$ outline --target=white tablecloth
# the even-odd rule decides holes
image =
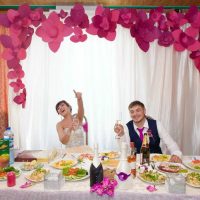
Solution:
[[[62,188],[58,191],[59,190],[44,190],[44,182],[38,183],[30,187],[25,189],[21,189],[20,186],[26,182],[25,175],[31,172],[23,172],[16,180],[16,185],[8,189],[6,181],[0,181],[0,200],[51,200],[67,200],[65,199],[74,200],[86,200],[90,199],[95,200],[99,199],[103,200],[104,199],[112,199],[106,196],[101,197],[94,193],[90,193],[89,178],[81,181],[74,182],[70,182],[66,181]],[[181,199],[196,200],[200,200],[200,188],[191,187],[187,185],[185,194],[170,194],[167,190],[166,185],[160,185],[156,186],[157,191],[151,193],[145,188],[149,185],[143,182],[137,178],[132,180],[132,184],[128,190],[122,190],[116,189],[113,199],[122,200],[122,199],[131,200],[137,200],[135,199],[142,200],[176,200]],[[52,171],[57,170],[51,167],[47,164],[44,165]],[[15,166],[19,168],[22,163],[15,163]]]

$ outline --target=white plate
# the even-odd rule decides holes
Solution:
[[[70,167],[72,167],[78,163],[78,161],[77,160],[69,159],[65,160],[67,159],[63,160],[64,159],[60,160],[54,162],[49,165],[52,167],[58,169],[62,169],[69,166]],[[57,162],[61,162],[62,161],[67,161],[65,162],[69,161],[73,161],[74,162],[70,165],[68,165],[60,166],[62,165],[58,166],[56,164]]]
[[[30,178],[30,175],[25,175],[25,178],[30,181],[36,183],[44,181],[44,176],[43,179],[39,180],[35,180]]]
[[[81,160],[85,160],[92,161],[93,160],[94,154],[90,153],[82,153],[80,154],[76,157],[78,161]],[[89,160],[89,158],[90,158],[90,159]]]
[[[157,162],[159,163],[155,163],[155,168],[159,171],[163,173],[170,174],[177,174],[180,172],[170,172],[163,170],[159,168],[160,164],[172,165],[182,167],[180,168],[185,169],[183,165],[179,163],[164,162]]]
[[[110,159],[102,161],[103,168],[116,169],[120,161],[116,159]]]
[[[44,175],[41,179],[37,180],[31,178],[30,176],[33,172],[34,174],[34,171],[29,173],[30,174],[26,174],[25,177],[26,179],[32,182],[36,182],[35,183],[44,181],[45,175],[49,173],[49,169],[42,168],[44,169],[48,172],[45,174]]]
[[[196,172],[191,172],[187,174],[186,179],[186,184],[193,187],[200,188],[200,183],[199,185],[195,185],[191,183],[190,184],[187,180],[187,177],[191,175],[189,174],[193,174],[192,173],[200,175],[200,173]],[[194,180],[194,177],[191,179]]]
[[[63,178],[64,177],[66,181],[72,181],[72,182],[76,181],[80,181],[86,179],[90,176],[89,173],[89,171],[87,169],[83,168],[81,168],[87,171],[87,175],[83,176],[85,177],[79,177],[81,178],[74,176],[73,177],[73,178],[68,176],[64,176],[63,174]],[[80,166],[79,169],[81,169]],[[78,167],[77,166],[77,168],[78,168]]]
[[[120,157],[120,152],[114,151],[102,151],[104,152],[100,152],[99,155],[101,157],[105,157],[109,159],[115,159]]]
[[[200,184],[199,186],[191,184],[192,183],[188,183],[186,180],[186,184],[192,187],[199,188],[200,188]]]
[[[160,185],[165,184],[165,180],[162,182],[157,182],[145,180],[143,177],[142,178],[140,172],[138,175],[138,178],[144,182],[149,183],[147,184]],[[157,172],[158,173],[161,175],[163,175],[166,179],[166,176],[164,174]]]
[[[7,180],[7,175],[3,177],[0,177],[0,181],[4,181]],[[15,169],[19,170],[19,173],[16,174],[16,178],[20,176],[21,174],[21,170],[20,170],[16,168]]]
[[[34,170],[38,168],[41,168],[45,165],[41,163],[40,163],[35,167],[34,167],[31,169],[26,169],[25,170],[24,165],[25,164],[21,165],[20,169],[23,171],[30,171]]]
[[[185,161],[187,162],[183,162],[184,165],[190,169],[194,170],[192,171],[200,172],[200,169],[195,169],[191,164],[192,161],[188,162],[190,161]]]
[[[88,173],[86,176],[79,178],[75,179],[77,178],[73,179],[69,178],[66,176],[64,176],[65,180],[68,181],[73,181],[71,182],[79,181],[89,178],[90,176]]]
[[[171,157],[171,155],[163,154],[151,154],[150,156],[150,160],[156,162],[169,162],[169,161]]]

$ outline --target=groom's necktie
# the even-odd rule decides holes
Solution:
[[[143,140],[143,133],[144,127],[142,128],[137,128],[139,132],[139,135],[142,142]]]

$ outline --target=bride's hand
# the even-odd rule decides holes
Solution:
[[[118,123],[116,123],[114,127],[114,132],[118,135],[116,136],[122,137],[120,136],[124,135],[124,130],[123,125],[122,125]]]
[[[75,96],[77,99],[81,99],[82,97],[82,93],[78,92],[77,92],[74,90],[73,90],[75,94]]]

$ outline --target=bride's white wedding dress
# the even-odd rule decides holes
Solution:
[[[71,132],[71,134],[68,131],[69,128],[65,128],[64,131],[65,133],[69,135],[70,134],[70,137],[68,143],[64,146],[69,147],[81,146],[85,144],[84,132],[82,126],[79,126],[77,130],[76,128],[76,130]]]

